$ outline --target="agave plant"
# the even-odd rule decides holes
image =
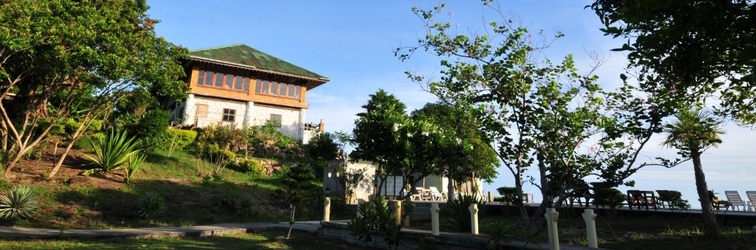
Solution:
[[[126,131],[121,131],[111,130],[108,135],[95,141],[90,141],[91,144],[95,152],[95,155],[86,155],[84,156],[97,165],[96,168],[85,171],[83,175],[90,175],[95,173],[108,172],[120,168],[129,163],[130,159],[141,151],[138,147],[139,141],[134,138],[127,135]]]
[[[37,209],[38,201],[36,194],[28,187],[22,186],[17,186],[8,190],[6,194],[0,196],[0,218],[7,220],[23,219],[31,217]]]
[[[241,214],[247,216],[251,216],[257,214],[259,211],[259,203],[258,199],[254,195],[247,193],[243,193],[237,198],[236,205],[236,211]]]
[[[141,197],[139,197],[135,205],[135,212],[138,217],[143,219],[154,218],[162,214],[165,208],[164,200],[160,194],[152,191],[144,193]]]
[[[128,183],[134,178],[136,172],[140,169],[142,164],[146,159],[146,155],[142,154],[136,154],[131,156],[126,166],[126,169],[125,182]]]

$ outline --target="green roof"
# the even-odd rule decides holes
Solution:
[[[256,69],[271,71],[309,78],[313,78],[328,82],[328,78],[325,77],[303,68],[290,63],[268,54],[255,49],[243,44],[237,44],[233,45],[195,50],[190,52],[191,56],[207,59],[252,67]]]

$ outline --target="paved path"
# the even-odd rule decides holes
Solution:
[[[198,237],[238,233],[245,233],[259,231],[289,229],[289,222],[283,222],[281,223],[230,223],[201,226],[179,227],[163,227],[141,228],[115,229],[86,230],[82,229],[51,229],[35,228],[13,227],[0,227],[0,239],[39,238],[66,238],[89,239],[112,238],[139,238],[162,237],[168,236],[177,237]],[[294,224],[293,230],[312,232],[317,232],[320,221],[301,221]]]

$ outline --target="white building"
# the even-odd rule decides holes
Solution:
[[[189,95],[183,103],[174,105],[172,115],[175,120],[180,120],[182,126],[195,127],[203,127],[214,124],[238,127],[272,124],[285,134],[307,143],[315,131],[323,131],[323,123],[315,125],[306,123],[306,110],[310,107],[306,102],[307,92],[329,81],[327,78],[257,50],[246,45],[241,44],[191,51],[191,57],[184,64],[187,74],[187,84],[190,89]]]

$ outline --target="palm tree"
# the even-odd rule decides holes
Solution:
[[[680,110],[676,116],[677,121],[666,125],[663,131],[667,133],[666,139],[661,143],[665,146],[678,149],[678,153],[686,158],[692,159],[694,168],[696,187],[701,205],[704,222],[704,235],[716,237],[720,232],[713,211],[712,201],[708,193],[708,189],[701,161],[701,154],[707,149],[711,147],[715,147],[722,142],[720,136],[724,131],[719,128],[721,122],[717,121],[707,113],[700,110],[687,110]]]

